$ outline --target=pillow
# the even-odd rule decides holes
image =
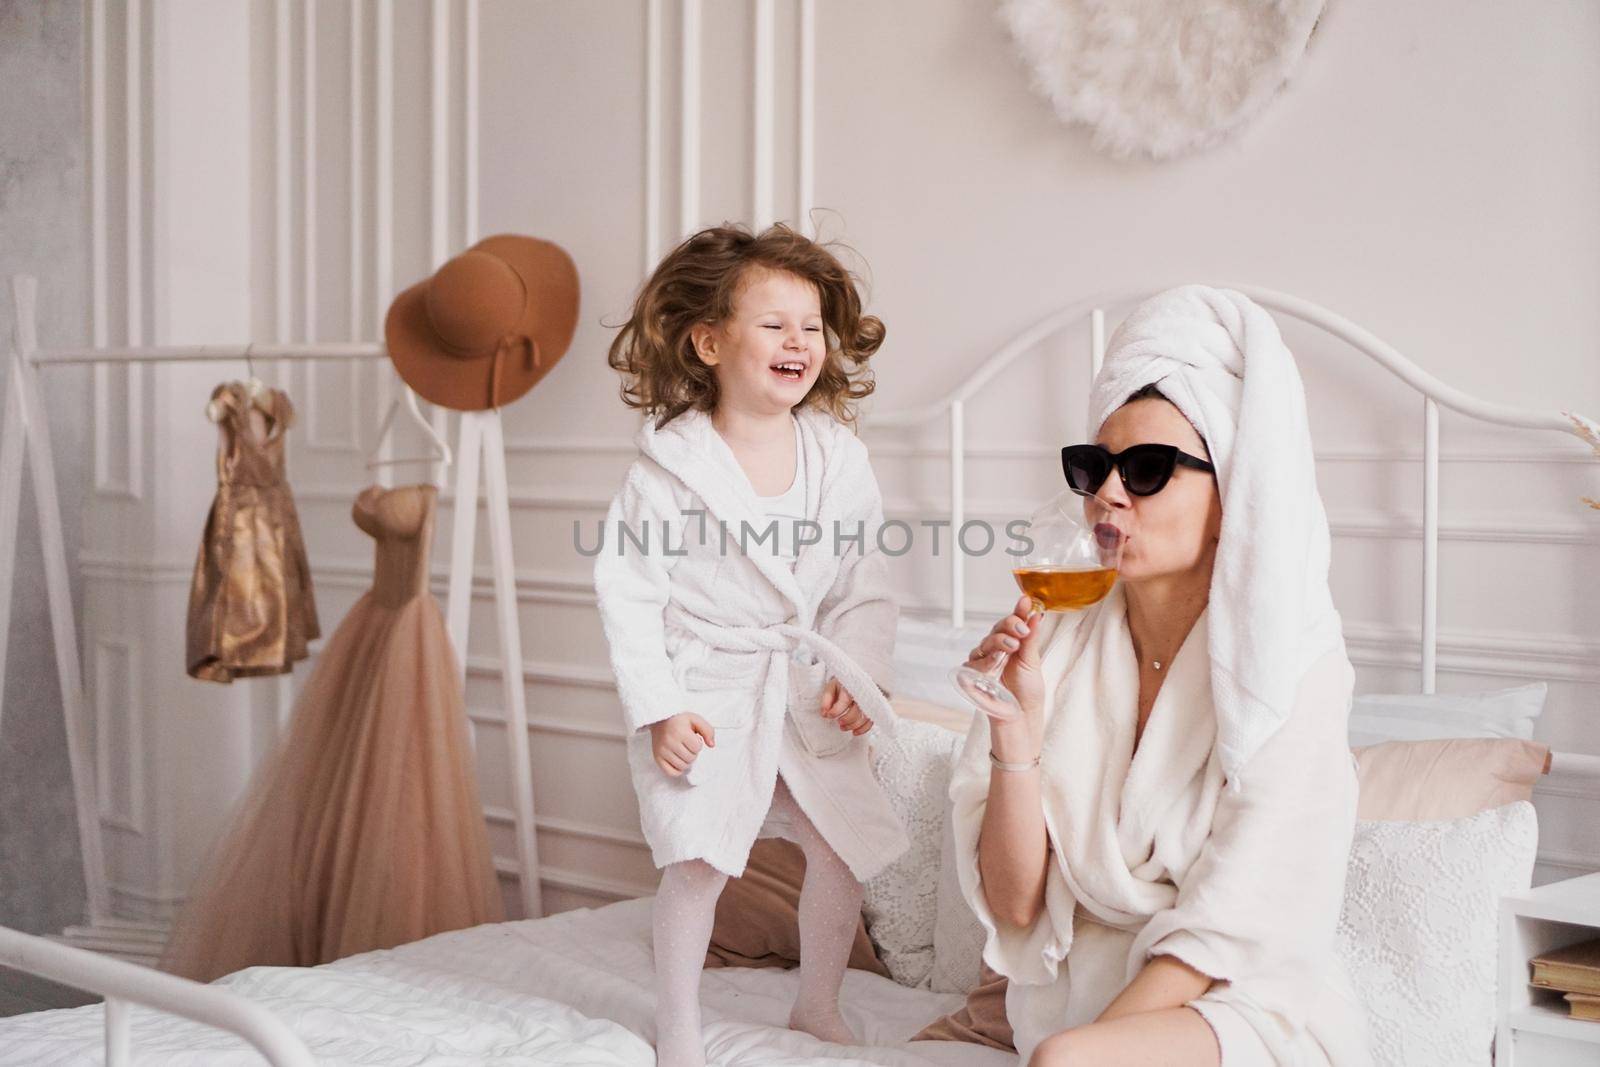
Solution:
[[[1534,785],[1548,765],[1549,748],[1528,740],[1496,739],[1448,739],[1383,743],[1354,750],[1360,784],[1359,820],[1433,820],[1465,817],[1510,803],[1530,800]]]
[[[932,991],[946,993],[967,993],[979,985],[983,968],[982,957],[986,934],[981,923],[973,912],[962,891],[957,870],[953,828],[948,802],[941,837],[939,880],[936,891],[934,937],[934,963],[930,984]]]
[[[889,701],[899,719],[930,723],[954,731],[964,738],[971,725],[976,710],[969,702],[962,707],[950,707],[922,700],[901,697],[896,695]]]
[[[969,652],[991,630],[994,620],[959,628],[951,627],[949,623],[908,618],[902,614],[897,625],[895,650],[892,660],[894,671],[894,696],[960,710],[970,706],[950,678],[950,672],[965,661]]]
[[[743,876],[728,881],[716,905],[712,935],[705,962],[705,967],[793,967],[799,963],[798,900],[806,862],[800,846],[782,838],[762,838],[754,843]],[[875,951],[863,923],[859,921],[847,966],[887,976],[889,972]]]
[[[872,768],[912,842],[906,852],[865,885],[863,908],[866,928],[892,978],[901,985],[927,989],[934,962],[935,899],[943,828],[949,803],[947,797],[953,762],[964,740],[963,735],[930,723],[902,720],[897,731],[898,743],[873,746]]]
[[[1374,1067],[1490,1067],[1495,1023],[1497,920],[1500,897],[1528,890],[1537,847],[1537,823],[1532,804],[1522,801],[1460,819],[1428,822],[1365,821],[1357,823],[1336,941],[1359,997],[1367,1011]]]
[[[1015,1052],[1013,1030],[1006,1015],[1005,1003],[1008,979],[982,964],[979,982],[970,992],[962,1008],[933,1022],[910,1040],[962,1041]]]
[[[1354,748],[1392,741],[1471,737],[1505,737],[1531,739],[1534,725],[1543,708],[1547,687],[1543,682],[1501,690],[1467,694],[1396,694],[1356,696],[1349,719],[1349,742]]]

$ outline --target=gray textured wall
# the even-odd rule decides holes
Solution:
[[[0,339],[10,353],[13,321],[10,276],[25,271],[39,278],[39,332],[41,345],[81,344],[87,340],[88,302],[83,26],[80,0],[0,0],[0,280]],[[84,890],[31,482],[25,478],[0,742],[0,923],[33,932],[56,931],[83,918]],[[89,440],[89,374],[74,367],[50,370],[42,383],[50,420],[75,599],[82,605],[76,562]]]

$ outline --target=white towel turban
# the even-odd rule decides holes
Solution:
[[[1330,540],[1324,507],[1318,494],[1303,387],[1291,355],[1267,312],[1237,291],[1191,285],[1168,290],[1142,302],[1115,333],[1091,394],[1089,424],[1093,432],[1138,389],[1154,383],[1206,440],[1221,492],[1222,522],[1208,608],[1212,687],[1217,716],[1219,756],[1230,786],[1237,788],[1239,771],[1291,713],[1299,679],[1322,654],[1342,646],[1342,630],[1328,587]]]

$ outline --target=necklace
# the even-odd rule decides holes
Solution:
[[[1170,665],[1172,657],[1170,656],[1165,660],[1153,657],[1149,660],[1152,669],[1157,672],[1163,671],[1164,667]],[[1136,659],[1143,654],[1141,648],[1135,647]]]

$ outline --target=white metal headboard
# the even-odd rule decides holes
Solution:
[[[1378,337],[1343,316],[1304,298],[1256,286],[1228,285],[1268,309],[1314,326],[1360,351],[1423,395],[1423,528],[1421,688],[1425,695],[1436,690],[1438,629],[1437,616],[1439,525],[1439,405],[1479,420],[1513,427],[1560,432],[1581,438],[1577,415],[1517,408],[1480,399],[1440,381]],[[1099,371],[1105,348],[1105,307],[1134,303],[1160,290],[1136,289],[1079,300],[1029,326],[984,360],[942,399],[917,408],[869,415],[864,421],[873,428],[915,428],[943,419],[948,421],[950,465],[950,529],[958,532],[966,520],[965,493],[966,444],[964,407],[1021,357],[1035,350],[1040,343],[1082,320],[1088,320],[1091,376]],[[950,622],[955,627],[965,626],[966,582],[963,552],[950,552]],[[1563,768],[1600,781],[1600,757],[1557,752],[1555,756]]]

